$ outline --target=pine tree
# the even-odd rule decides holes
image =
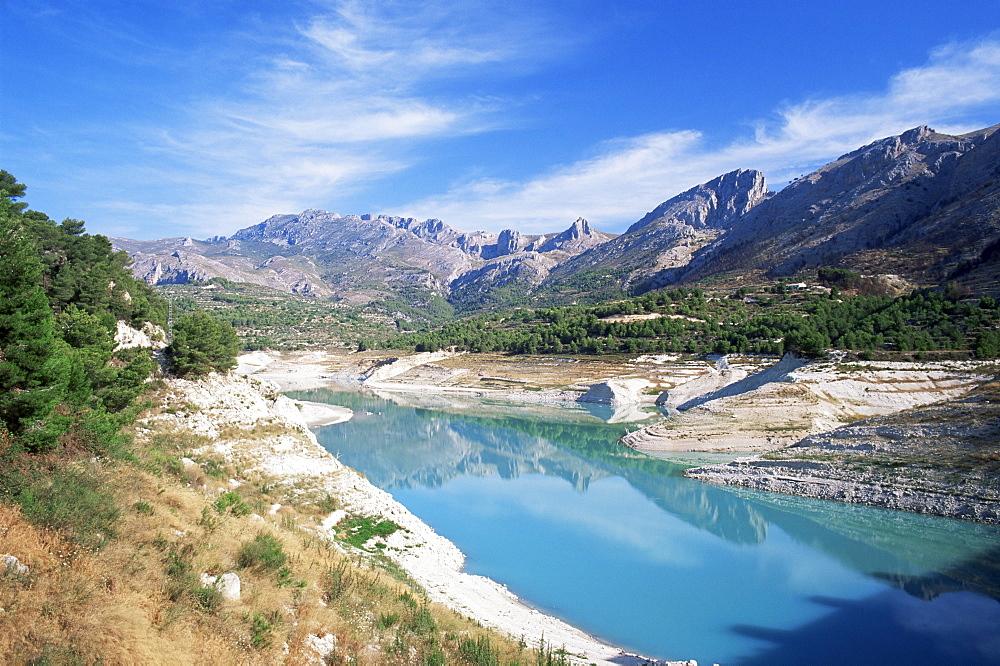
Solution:
[[[70,367],[64,344],[56,334],[53,315],[41,284],[41,266],[33,245],[23,234],[20,216],[8,196],[0,196],[0,421],[30,449],[41,450],[54,446],[58,436],[68,426],[65,419],[55,418],[53,412],[64,396],[70,373]]]
[[[173,362],[172,371],[179,376],[206,374],[213,371],[225,372],[236,366],[236,356],[239,350],[239,341],[234,329],[228,322],[220,321],[202,310],[180,316],[174,327],[172,340],[169,350]]]

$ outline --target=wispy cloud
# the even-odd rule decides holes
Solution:
[[[301,32],[319,46],[330,63],[361,76],[378,77],[380,81],[409,87],[415,79],[414,74],[429,73],[440,76],[448,69],[508,61],[523,54],[526,23],[502,24],[492,23],[493,30],[484,30],[484,14],[494,13],[482,3],[462,3],[461,7],[437,3],[379,3],[376,7],[369,3],[347,1],[337,3],[332,14],[315,17]]]
[[[977,42],[949,44],[933,51],[925,65],[902,71],[890,79],[883,91],[787,104],[776,110],[774,118],[761,121],[746,133],[719,147],[709,147],[699,130],[664,131],[607,143],[592,157],[556,168],[525,182],[504,182],[490,179],[461,183],[444,194],[419,200],[397,212],[423,217],[439,217],[461,229],[488,229],[515,228],[528,233],[546,233],[568,226],[577,216],[584,216],[600,228],[619,231],[664,200],[692,186],[736,168],[755,168],[765,172],[770,182],[779,186],[792,178],[875,139],[899,133],[925,123],[944,133],[961,133],[1000,122],[1000,38]]]
[[[495,129],[499,123],[494,106],[475,96],[438,85],[431,94],[426,89],[441,80],[471,76],[488,64],[493,74],[544,48],[535,31],[517,17],[494,15],[487,21],[463,2],[459,9],[445,2],[405,3],[371,3],[348,0],[324,4],[325,11],[307,18],[284,35],[246,35],[245,40],[260,39],[263,52],[228,89],[192,101],[168,129],[147,128],[143,136],[143,151],[158,163],[150,180],[162,187],[185,185],[183,209],[166,204],[147,207],[148,214],[183,221],[178,232],[188,234],[228,233],[268,213],[293,212],[350,192],[412,165],[418,157],[416,146],[425,141]],[[129,209],[130,202],[118,199],[103,202],[107,211]],[[247,202],[254,202],[257,212],[247,217]],[[489,16],[496,13],[485,4],[479,8]]]

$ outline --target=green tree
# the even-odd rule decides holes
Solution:
[[[225,372],[236,365],[236,358],[239,348],[239,341],[236,333],[231,324],[214,318],[204,311],[197,311],[179,316],[173,330],[173,338],[168,351],[172,359],[172,370],[177,376],[203,375],[213,371]]]
[[[981,333],[977,338],[975,345],[975,353],[978,358],[995,358],[1000,356],[1000,330],[989,330]]]
[[[17,182],[14,176],[5,170],[0,170],[0,197],[8,200],[11,206],[10,210],[15,213],[20,213],[26,208],[27,204],[22,202],[15,202],[12,200],[21,198],[25,195],[26,189],[25,185]]]
[[[41,266],[34,246],[24,235],[20,217],[5,191],[0,198],[0,420],[31,449],[40,450],[53,447],[66,425],[62,419],[53,419],[53,412],[64,396],[69,379],[70,369],[65,344],[60,341],[56,333],[53,315],[41,284]]]

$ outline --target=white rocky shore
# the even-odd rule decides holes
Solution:
[[[963,397],[884,416],[875,417],[802,439],[791,447],[767,455],[740,458],[732,462],[685,470],[686,476],[708,482],[963,519],[995,524],[1000,523],[1000,465],[996,464],[1000,427],[1000,382],[986,382]]]
[[[332,539],[332,529],[346,514],[381,516],[404,528],[387,537],[385,551],[425,589],[431,600],[441,603],[493,629],[535,645],[541,642],[565,649],[579,663],[616,665],[662,663],[627,654],[590,636],[560,620],[528,607],[502,586],[489,579],[462,572],[464,557],[455,545],[439,535],[388,494],[372,485],[360,474],[342,464],[319,445],[308,426],[333,423],[350,418],[350,410],[321,404],[295,402],[276,391],[322,385],[323,365],[306,363],[276,367],[266,381],[238,375],[212,376],[198,381],[169,380],[172,407],[149,419],[205,437],[209,443],[194,453],[215,453],[225,456],[247,475],[260,474],[293,487],[328,493],[338,499],[342,507],[325,518],[319,531]],[[263,355],[245,357],[238,371],[246,373],[262,369]],[[693,665],[694,661],[666,662]]]
[[[660,395],[659,404],[681,410],[672,417],[645,427],[622,438],[624,444],[642,451],[693,451],[738,453],[772,451],[788,446],[802,439],[863,418],[884,415],[964,395],[990,378],[980,372],[976,363],[958,361],[914,362],[858,361],[843,364],[834,360],[810,361],[790,355],[769,366],[744,366],[721,359],[715,368],[702,368],[698,374],[679,376],[677,385]]]

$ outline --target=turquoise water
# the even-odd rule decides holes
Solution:
[[[661,659],[697,659],[701,664],[1000,663],[1000,530],[972,523],[709,485],[683,478],[685,464],[643,456],[615,444],[624,427],[607,425],[586,411],[446,399],[433,410],[350,391],[320,390],[294,393],[293,397],[348,406],[356,411],[352,421],[319,429],[316,436],[327,449],[391,494],[467,554],[466,570],[502,582],[524,601],[626,650]]]

